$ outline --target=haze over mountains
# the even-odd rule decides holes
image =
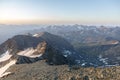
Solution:
[[[18,34],[22,34],[28,30],[39,29],[39,27],[43,26],[42,25],[36,26],[38,25],[12,25],[0,24],[0,44],[7,40],[7,39],[12,37]]]
[[[69,32],[67,31],[82,31],[78,28],[81,27],[81,29],[85,29],[83,28],[88,29],[88,28],[91,29],[95,28],[95,26],[79,25],[49,25],[51,26],[45,25],[10,25],[0,24],[0,29],[1,27],[0,32],[0,38],[1,36],[0,43],[1,43],[8,39],[9,38],[10,38],[18,34],[31,33],[33,33],[33,30],[37,31],[35,32],[40,32],[41,30],[44,31],[49,32],[53,32],[57,34],[58,32],[62,31],[66,32],[65,31]],[[108,26],[106,27],[110,27],[112,26]],[[58,27],[62,27],[60,28],[58,28]],[[57,26],[57,29],[57,31],[56,28]],[[114,28],[109,28],[112,29]],[[39,29],[38,31],[36,30]],[[54,30],[55,30],[56,30],[55,32]],[[66,30],[63,30],[64,29]]]

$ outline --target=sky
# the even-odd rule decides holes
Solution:
[[[120,25],[120,0],[0,0],[0,23],[7,24],[44,24],[101,24],[116,25]]]

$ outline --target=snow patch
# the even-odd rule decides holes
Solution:
[[[68,57],[66,56],[73,54],[68,50],[64,50],[63,53],[64,53],[63,56],[66,57]]]
[[[64,55],[62,56],[67,57],[69,55]]]
[[[8,50],[0,56],[0,62],[6,61],[10,59],[12,56],[9,52]]]
[[[5,72],[10,66],[14,65],[17,61],[18,60],[11,60],[9,63],[4,66],[0,68],[0,78],[5,76],[6,75],[10,74],[12,72]]]
[[[32,36],[34,37],[39,37],[43,35],[45,33],[37,33]]]
[[[103,58],[102,55],[100,55],[98,56],[99,60],[100,61],[104,63],[105,65],[109,64],[107,62],[108,58]]]
[[[85,66],[86,65],[86,61],[85,63],[82,63],[81,66]]]
[[[34,55],[33,52],[34,54],[37,50],[38,49],[29,48],[23,51],[21,51],[18,53],[16,54],[23,56],[34,58],[42,56],[42,54]]]
[[[68,50],[64,50],[63,54],[64,53],[68,55],[71,55],[72,53]]]
[[[39,34],[34,34],[33,37],[39,37]]]

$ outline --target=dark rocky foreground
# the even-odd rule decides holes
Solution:
[[[9,71],[13,73],[9,75],[2,78],[0,79],[3,80],[120,80],[120,68],[119,66],[113,67],[100,68],[96,68],[90,67],[86,68],[75,66],[71,68],[70,68],[66,65],[56,65],[58,66],[51,65],[51,66],[45,63],[45,61],[41,60],[43,61],[39,61],[35,63],[29,64],[20,64],[11,66],[8,70]]]

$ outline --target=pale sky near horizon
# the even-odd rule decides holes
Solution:
[[[116,24],[120,25],[120,0],[0,0],[0,23],[12,23],[10,24],[19,23],[55,23],[69,23],[92,24]]]

